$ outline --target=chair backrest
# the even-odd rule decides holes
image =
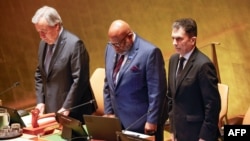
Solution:
[[[242,124],[245,125],[250,125],[250,107],[249,107],[245,115],[244,116]]]
[[[219,83],[218,82],[218,87],[220,95],[221,101],[221,109],[219,117],[219,127],[220,129],[223,125],[228,123],[227,113],[228,109],[228,100],[229,90],[229,86],[225,84]]]
[[[93,73],[90,79],[90,81],[93,92],[94,93],[98,108],[97,109],[95,113],[95,115],[103,115],[104,113],[104,104],[103,91],[104,83],[105,73],[105,69],[103,68],[97,68]]]

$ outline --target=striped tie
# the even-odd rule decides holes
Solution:
[[[121,56],[117,62],[116,63],[115,68],[114,66],[113,76],[113,80],[115,83],[117,74],[118,73],[121,67],[122,63],[124,59],[124,55],[121,55]]]

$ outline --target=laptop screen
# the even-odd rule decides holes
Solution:
[[[87,130],[91,139],[101,140],[112,141],[116,141],[117,139],[116,131],[117,133],[117,131],[121,132],[122,130],[122,128],[120,120],[117,118],[112,118],[100,116],[90,115],[83,115],[84,120],[87,128]]]

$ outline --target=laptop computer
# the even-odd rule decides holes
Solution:
[[[16,109],[8,107],[2,106],[0,106],[0,108],[4,108],[7,109],[8,112],[10,116],[10,125],[13,123],[19,123],[20,124],[22,128],[27,126],[25,124],[24,122]]]
[[[100,116],[90,115],[83,115],[84,120],[86,125],[87,131],[91,139],[100,140],[110,141],[114,141],[118,140],[116,133],[117,131],[120,132],[122,131],[122,128],[120,120],[117,118],[112,118]]]

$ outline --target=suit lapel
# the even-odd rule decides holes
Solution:
[[[48,75],[48,77],[52,69],[52,67],[53,67],[55,63],[58,58],[59,55],[62,51],[66,42],[66,35],[65,37],[66,32],[67,31],[63,30],[59,38],[58,39],[53,55],[49,66]]]
[[[169,76],[171,77],[170,80],[171,78],[174,83],[173,84],[175,85],[173,85],[176,90],[177,81],[176,83],[177,79],[176,78],[176,73],[179,59],[177,58],[179,58],[179,54],[176,54],[175,58],[174,56],[173,59],[173,64],[172,62],[173,66],[171,71],[173,74]]]
[[[129,67],[132,62],[135,58],[137,54],[137,52],[139,48],[139,42],[138,35],[136,35],[136,38],[134,43],[130,51],[128,52],[126,62],[124,62],[124,64],[119,73],[118,79],[117,81],[117,85],[115,86],[119,85],[120,81],[121,81],[124,74]]]
[[[46,51],[47,45],[43,40],[40,45],[41,49],[41,50],[38,52],[42,54],[39,55],[39,64],[41,64],[42,68],[41,66],[42,70],[41,71],[46,74],[45,67],[44,66],[44,62],[46,54]]]
[[[112,68],[110,72],[111,72],[109,77],[112,78],[112,81],[113,79],[113,73],[114,69],[117,59],[118,56],[120,56],[116,53],[114,53],[113,57],[112,61],[113,60],[111,65],[112,67],[110,68]],[[112,82],[112,84],[115,88],[115,84],[113,80]]]
[[[189,59],[184,68],[180,76],[179,81],[178,83],[177,81],[176,88],[177,90],[178,88],[186,76],[187,76],[191,69],[195,60],[197,53],[197,52],[196,48],[195,48]]]

